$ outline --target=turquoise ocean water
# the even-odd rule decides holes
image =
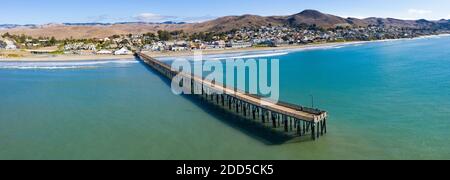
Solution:
[[[0,62],[0,159],[450,159],[450,37],[433,38],[348,45],[301,51],[279,52],[263,52],[231,55],[237,57],[271,56],[280,59],[281,83],[281,99],[291,103],[311,105],[310,95],[315,96],[315,105],[330,112],[329,133],[318,141],[282,144],[272,144],[258,135],[229,121],[229,117],[220,111],[205,108],[194,99],[173,95],[166,81],[135,60],[50,63],[10,63]]]

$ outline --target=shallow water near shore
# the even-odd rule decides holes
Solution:
[[[9,68],[0,68],[0,159],[450,159],[450,46],[450,37],[349,45],[333,48],[271,53],[280,60],[281,100],[307,106],[311,104],[310,95],[315,96],[315,105],[330,112],[329,133],[317,141],[308,141],[299,143],[271,144],[237,124],[227,120],[230,116],[210,108],[206,109],[194,99],[174,95],[166,81],[144,65],[136,61],[100,63],[36,64],[22,68],[9,64]],[[230,57],[255,57],[255,54],[236,54]],[[8,66],[0,62],[0,67]]]

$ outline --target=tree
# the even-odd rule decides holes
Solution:
[[[50,41],[49,39],[49,44],[52,46],[56,44],[57,42],[56,38],[55,37],[51,37]]]
[[[8,37],[8,38],[12,36],[8,33],[10,32],[7,32],[1,36],[4,38]]]
[[[143,36],[148,38],[152,39],[156,38],[156,35],[153,33],[150,32],[143,34]]]
[[[169,32],[167,31],[159,30],[158,33],[158,38],[162,41],[169,41],[171,38],[171,36]]]
[[[120,44],[125,45],[131,44],[130,43],[127,39],[123,39],[120,43]]]
[[[156,35],[153,33],[150,32],[143,34],[143,38],[142,40],[144,44],[151,44],[153,42],[157,39]]]
[[[19,43],[25,43],[27,38],[23,33],[21,36],[20,35],[17,41]]]

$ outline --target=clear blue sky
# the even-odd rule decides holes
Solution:
[[[423,18],[428,19],[450,19],[450,0],[404,0],[74,0],[70,1],[52,0],[41,0],[37,1],[23,0],[3,0],[0,15],[0,24],[12,23],[15,24],[24,24],[31,23],[36,24],[70,22],[107,22],[130,21],[146,21],[159,22],[168,20],[183,21],[199,21],[216,17],[227,15],[258,14],[256,15],[285,15],[297,13],[305,9],[315,9],[326,13],[349,17],[347,16],[358,17],[390,17],[406,19],[419,19]]]

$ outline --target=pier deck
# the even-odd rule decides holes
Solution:
[[[192,92],[202,92],[197,94],[212,104],[219,106],[231,112],[239,115],[245,118],[259,123],[266,127],[282,133],[291,137],[311,135],[313,140],[327,133],[327,119],[328,115],[326,111],[310,108],[300,106],[282,102],[272,103],[258,96],[249,94],[226,87],[216,82],[212,82],[205,80],[201,77],[172,70],[170,66],[155,59],[144,53],[135,54],[146,64],[170,79],[180,74],[183,78],[183,84],[190,84],[189,89]]]

